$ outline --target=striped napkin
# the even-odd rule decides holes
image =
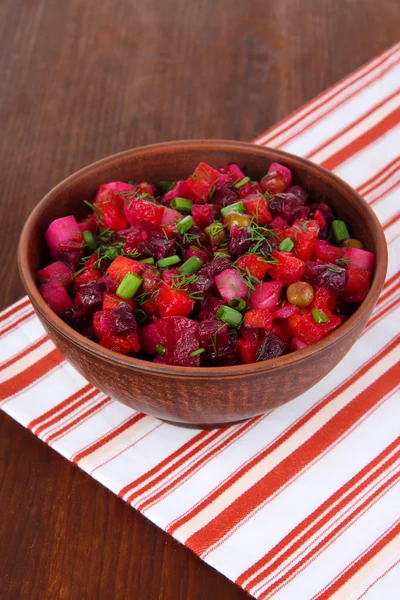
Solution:
[[[281,148],[308,158],[332,170],[356,188],[370,202],[383,225],[387,238],[390,258],[387,282],[373,315],[357,344],[332,372],[308,392],[286,405],[228,429],[194,430],[175,427],[127,408],[93,388],[65,361],[46,336],[26,297],[0,315],[0,407],[7,413],[200,556],[204,560],[258,599],[297,600],[336,598],[394,599],[400,584],[400,368],[399,363],[400,235],[398,194],[400,190],[400,43],[375,59],[259,137],[255,143]]]

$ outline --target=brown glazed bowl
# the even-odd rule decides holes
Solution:
[[[39,318],[50,337],[68,361],[90,382],[105,393],[135,409],[171,422],[209,427],[245,420],[291,400],[308,390],[337,365],[359,337],[371,314],[383,286],[387,265],[387,248],[382,228],[370,207],[351,187],[326,170],[304,159],[279,151],[235,141],[196,140],[165,143],[132,149],[96,162],[65,179],[44,197],[27,220],[21,236],[19,248],[19,264],[22,281]],[[350,225],[353,237],[360,239],[376,256],[376,266],[370,291],[364,302],[346,322],[327,337],[314,345],[279,358],[253,364],[228,367],[192,368],[162,365],[118,354],[102,347],[73,330],[51,311],[39,294],[34,273],[47,262],[48,256],[43,234],[52,220],[71,213],[80,219],[88,213],[82,200],[92,198],[100,184],[112,180],[147,180],[154,183],[164,180],[183,179],[189,176],[201,160],[215,167],[237,162],[252,178],[259,179],[266,173],[270,163],[276,161],[285,164],[292,170],[294,182],[304,186],[311,196],[330,204],[338,217]]]

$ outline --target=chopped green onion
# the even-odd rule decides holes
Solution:
[[[236,202],[226,207],[221,209],[221,214],[223,217],[230,213],[231,212],[244,213],[245,211],[245,207],[243,203],[244,202]]]
[[[193,205],[192,201],[188,199],[180,197],[175,197],[171,202],[170,207],[182,212],[190,213]]]
[[[160,181],[158,185],[158,190],[160,194],[164,194],[170,190],[173,187],[174,183],[175,182],[169,181]]]
[[[161,259],[160,258],[157,262],[157,266],[161,268],[166,268],[172,265],[176,264],[180,262],[180,257],[176,255],[174,255]]]
[[[239,189],[244,186],[244,185],[250,181],[250,177],[246,176],[248,177],[245,177],[240,181],[235,184],[235,188]]]
[[[285,252],[289,252],[293,249],[294,245],[293,241],[289,238],[285,238],[280,244],[279,247],[279,251]]]
[[[193,218],[189,215],[180,220],[177,224],[177,231],[182,235],[192,227],[193,227],[194,223]]]
[[[332,228],[335,239],[338,243],[348,239],[350,238],[350,235],[346,225],[343,221],[339,220],[334,220],[332,223]]]
[[[190,352],[190,357],[194,357],[204,352],[205,350],[205,348],[200,348],[196,350],[191,353]]]
[[[165,346],[160,343],[156,345],[155,350],[158,355],[163,356],[165,355],[166,350]]]
[[[233,298],[235,299],[231,299],[228,303],[228,306],[240,312],[241,312],[246,308],[246,304],[245,300],[238,298]]]
[[[181,274],[191,274],[195,273],[202,267],[203,263],[203,261],[198,257],[194,255],[184,262],[182,266],[178,269]]]
[[[242,314],[238,311],[228,306],[223,305],[219,307],[216,313],[216,318],[228,324],[229,326],[237,328],[239,327],[241,323],[243,318]]]
[[[311,310],[314,319],[317,324],[328,323],[330,322],[330,320],[323,310],[315,308]]]
[[[137,275],[133,273],[129,272],[125,276],[119,285],[116,291],[117,295],[125,299],[131,299],[139,288],[143,280],[142,278]]]
[[[91,252],[95,251],[97,247],[97,244],[95,238],[91,232],[87,230],[82,234],[88,248]]]
[[[143,259],[139,262],[149,264],[154,264],[154,262],[155,262],[153,257],[148,257],[150,258]]]

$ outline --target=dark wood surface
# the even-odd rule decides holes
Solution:
[[[53,185],[77,169],[101,157],[134,146],[174,139],[209,137],[249,140],[309,99],[397,41],[399,24],[397,0],[235,0],[68,0],[4,0],[0,4],[0,234],[2,254],[0,265],[0,309],[19,298],[23,292],[16,267],[16,249],[20,230],[31,209]],[[0,595],[2,599],[136,599],[194,600],[206,598],[246,598],[244,593],[87,476],[2,413],[0,417]]]

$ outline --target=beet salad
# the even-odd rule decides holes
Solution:
[[[79,333],[116,352],[163,364],[187,366],[226,366],[268,360],[303,348],[320,340],[342,324],[368,294],[374,263],[374,254],[364,249],[361,241],[352,238],[346,223],[337,219],[328,204],[309,197],[306,189],[292,183],[292,173],[283,165],[273,162],[260,182],[253,180],[234,163],[217,169],[201,162],[190,178],[178,181],[164,181],[157,184],[114,181],[102,184],[93,199],[85,201],[91,212],[80,222],[72,214],[52,221],[44,235],[52,261],[37,273],[40,293],[51,309]]]

